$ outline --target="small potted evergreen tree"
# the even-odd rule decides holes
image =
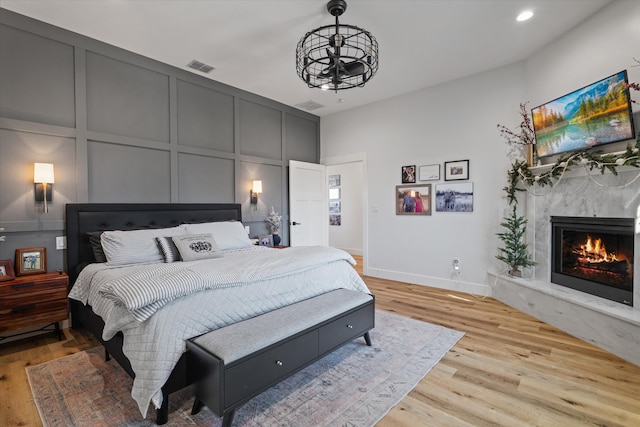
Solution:
[[[501,224],[507,231],[495,234],[504,242],[505,247],[499,248],[500,254],[495,257],[510,266],[509,275],[516,277],[521,277],[522,273],[520,268],[529,267],[535,265],[535,263],[528,252],[527,244],[523,240],[526,230],[526,218],[517,215],[515,203],[510,216],[504,218],[504,220]]]

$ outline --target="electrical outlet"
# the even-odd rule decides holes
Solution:
[[[57,236],[56,239],[56,250],[63,250],[67,248],[66,236]]]

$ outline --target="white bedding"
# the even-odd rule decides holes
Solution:
[[[92,264],[83,269],[68,297],[90,305],[105,322],[103,339],[109,340],[120,330],[124,336],[123,350],[136,374],[131,394],[145,417],[150,401],[158,408],[162,403],[161,388],[185,349],[185,339],[339,288],[370,292],[352,266],[355,262],[347,252],[327,247],[303,247],[278,250],[260,247],[225,252],[223,258],[179,263],[110,267],[105,264]],[[181,281],[178,287],[170,286],[179,272],[186,272],[193,280]],[[131,275],[142,280],[142,288],[137,289]],[[154,284],[153,277],[160,279]],[[188,294],[187,289],[196,291]]]

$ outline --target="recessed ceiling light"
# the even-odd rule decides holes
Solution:
[[[533,12],[530,10],[526,10],[522,12],[517,16],[516,20],[520,22],[525,21],[529,19],[533,16]]]
[[[347,99],[342,98],[338,99],[339,104],[340,103],[344,103],[347,102]]]

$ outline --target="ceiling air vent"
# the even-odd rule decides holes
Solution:
[[[311,100],[297,104],[294,106],[308,111],[312,111],[323,107],[325,106],[323,105]]]
[[[206,64],[196,60],[192,60],[189,64],[187,64],[188,67],[205,73],[208,73],[215,69],[215,67]]]

